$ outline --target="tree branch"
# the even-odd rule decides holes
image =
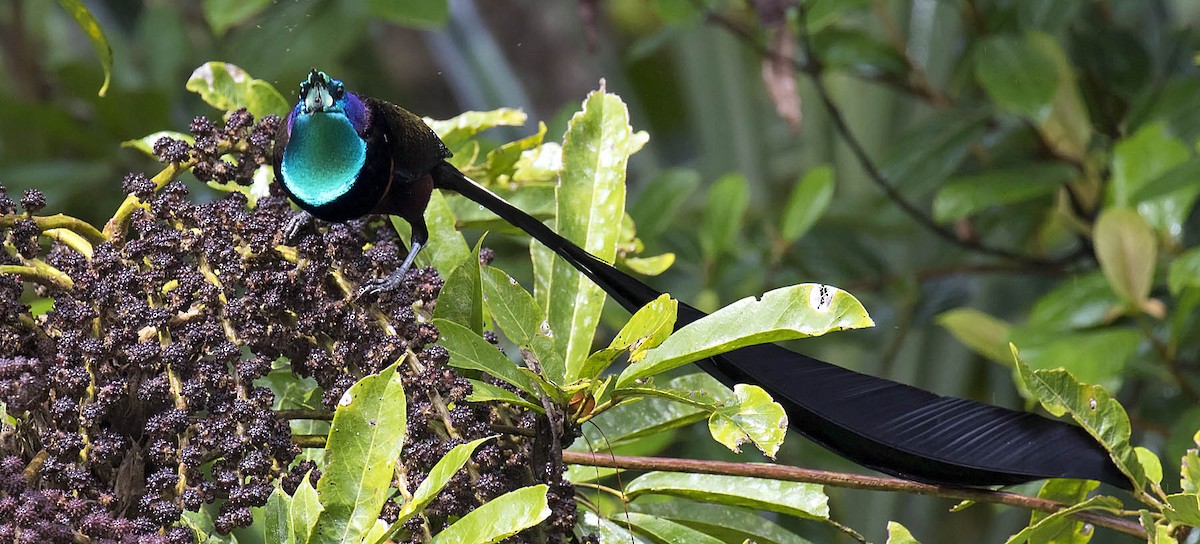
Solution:
[[[1032,510],[1052,513],[1071,506],[1059,502],[1007,492],[982,489],[948,487],[926,484],[895,478],[869,476],[801,468],[783,465],[759,464],[671,458],[624,456],[573,451],[563,451],[564,461],[569,464],[644,471],[666,471],[750,477],[826,485],[836,487],[898,492],[988,503],[1002,504]],[[1147,535],[1139,522],[1089,511],[1072,514],[1078,520],[1144,539]]]

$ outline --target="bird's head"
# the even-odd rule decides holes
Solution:
[[[339,80],[331,78],[323,72],[313,69],[304,81],[300,82],[299,105],[303,114],[342,112],[345,110],[348,94],[343,83]]]

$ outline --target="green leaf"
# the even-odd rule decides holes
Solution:
[[[1026,165],[986,171],[976,175],[953,178],[940,188],[933,203],[934,218],[940,222],[946,222],[975,214],[992,206],[1016,203],[1052,193],[1075,175],[1075,168],[1059,163],[1031,163]]]
[[[1160,178],[1191,175],[1187,165],[1192,155],[1186,144],[1168,134],[1166,126],[1159,122],[1141,127],[1138,131],[1116,143],[1113,148],[1112,173],[1108,194],[1111,203],[1118,207],[1136,207],[1147,223],[1157,231],[1171,239],[1179,239],[1189,211],[1200,189],[1200,185],[1184,183],[1181,188],[1147,200],[1135,198],[1145,189],[1150,196],[1166,187],[1156,186]],[[1164,184],[1176,184],[1168,179]],[[1176,167],[1185,169],[1177,172]]]
[[[976,108],[968,110],[957,110],[934,114],[912,129],[897,137],[888,148],[880,161],[880,173],[895,186],[910,194],[923,194],[939,187],[944,180],[957,170],[973,144],[986,132],[989,115],[985,108]]]
[[[688,169],[669,169],[661,173],[651,181],[645,183],[630,207],[629,212],[637,224],[639,235],[646,238],[654,238],[666,231],[672,225],[679,210],[700,184],[700,175],[696,171]]]
[[[195,69],[186,84],[186,89],[198,93],[205,102],[221,111],[231,111],[243,107],[257,119],[269,114],[286,116],[290,108],[286,99],[269,83],[263,80],[254,79],[243,69],[235,65],[222,62],[208,62]]]
[[[748,297],[723,308],[678,330],[658,347],[650,351],[642,362],[629,366],[617,381],[618,388],[635,380],[657,374],[684,364],[750,345],[819,336],[831,331],[868,327],[875,325],[863,307],[852,295],[835,287],[817,284],[802,284],[768,291],[759,299]]]
[[[1069,333],[1040,331],[1030,328],[1022,328],[1011,332],[1011,341],[1022,346],[1022,357],[1031,369],[1063,368],[1085,383],[1098,384],[1108,390],[1119,390],[1127,363],[1132,359],[1143,339],[1139,331],[1128,328],[1110,328]]]
[[[121,147],[135,149],[152,158],[156,158],[153,149],[154,144],[161,138],[168,137],[173,139],[182,140],[190,144],[194,144],[195,140],[193,136],[189,134],[172,131],[158,131],[139,139],[128,140],[121,142]]]
[[[422,257],[428,255],[430,263],[445,277],[451,274],[455,268],[472,256],[471,248],[456,227],[456,219],[442,192],[434,190],[424,213],[424,219],[429,230],[431,243],[421,253]],[[392,222],[396,222],[395,215]]]
[[[749,440],[767,456],[773,459],[784,439],[788,425],[787,416],[782,406],[772,400],[769,394],[759,386],[743,384],[736,384],[734,388],[734,396],[709,417],[709,429],[713,438],[736,453],[740,453],[740,445]]]
[[[1055,67],[1056,89],[1048,116],[1038,122],[1038,128],[1044,141],[1058,154],[1082,163],[1087,161],[1088,145],[1092,136],[1093,126],[1078,86],[1078,77],[1074,65],[1057,38],[1042,32],[1029,32],[1026,38],[1029,44],[1040,51]]]
[[[668,520],[653,516],[635,512],[620,513],[619,521],[628,523],[639,531],[652,537],[655,541],[670,544],[722,544],[721,540],[690,527]]]
[[[894,521],[887,522],[888,537],[887,544],[920,544],[918,540],[914,537],[908,529],[899,523]]]
[[[1174,258],[1169,266],[1168,281],[1168,287],[1172,295],[1178,296],[1185,288],[1200,287],[1200,246],[1188,250]]]
[[[273,168],[269,165],[262,165],[255,169],[250,185],[244,185],[232,180],[226,183],[211,181],[206,182],[207,186],[216,190],[228,193],[235,192],[243,194],[248,202],[248,206],[252,208],[256,206],[258,199],[266,197],[270,194],[270,187],[274,180]]]
[[[216,36],[221,36],[230,28],[244,22],[262,11],[271,4],[273,0],[204,0],[203,5],[204,16]]]
[[[825,66],[847,70],[865,77],[891,76],[904,78],[909,70],[909,65],[902,53],[887,43],[862,30],[838,26],[829,26],[815,33],[812,38],[814,54]]]
[[[1148,299],[1152,284],[1157,255],[1157,238],[1138,212],[1127,208],[1108,208],[1101,213],[1094,228],[1094,241],[1097,258],[1105,275],[1114,291],[1135,308],[1141,308]]]
[[[556,142],[548,142],[536,148],[523,151],[513,167],[511,181],[524,185],[536,182],[544,182],[553,181],[562,170],[562,146]]]
[[[765,510],[807,519],[824,520],[829,518],[828,502],[821,485],[735,476],[664,472],[655,471],[643,475],[628,483],[625,489],[626,496],[631,500],[643,495],[666,495],[707,502]]]
[[[656,276],[663,273],[674,264],[676,257],[674,253],[666,253],[651,257],[626,257],[620,263],[635,273],[647,276]]]
[[[1087,274],[1074,276],[1061,282],[1050,292],[1038,299],[1030,313],[1028,326],[1039,330],[1056,331],[1090,328],[1103,323],[1111,317],[1109,312],[1120,304],[1120,300],[1109,286],[1108,281],[1100,271]],[[1010,359],[1006,357],[1006,364]]]
[[[290,515],[292,500],[280,487],[276,487],[269,497],[264,509],[264,531],[266,542],[289,544],[295,543],[290,537]]]
[[[1172,167],[1156,177],[1150,178],[1132,192],[1128,199],[1135,204],[1150,201],[1176,193],[1192,194],[1200,189],[1200,160],[1194,157]]]
[[[324,509],[317,491],[306,476],[298,486],[291,502],[289,525],[289,542],[304,543],[309,541]]]
[[[370,531],[378,518],[383,504],[393,493],[390,486],[406,432],[406,403],[401,377],[396,371],[401,359],[377,374],[365,377],[351,387],[343,396],[335,412],[326,445],[326,463],[316,488],[324,510],[318,518],[314,531],[322,540],[336,542],[355,541]]]
[[[1086,544],[1094,533],[1094,528],[1074,518],[1061,517],[1045,521],[1051,514],[1039,511],[1031,512],[1030,526],[1042,524],[1038,531],[1039,541],[1048,544]],[[1042,487],[1038,494],[1039,498],[1067,504],[1076,504],[1085,500],[1090,492],[1099,486],[1098,482],[1072,479],[1049,479]]]
[[[503,402],[511,404],[515,406],[522,406],[541,413],[545,412],[544,407],[534,403],[506,389],[477,380],[471,379],[467,379],[472,386],[472,391],[465,399],[471,402]]]
[[[1145,478],[1135,453],[1129,442],[1131,430],[1128,417],[1124,408],[1101,387],[1080,383],[1068,371],[1060,369],[1034,370],[1024,363],[1013,346],[1012,353],[1021,379],[1048,412],[1056,416],[1068,414],[1082,427],[1102,444],[1110,454],[1118,468],[1129,477],[1137,488],[1145,484]]]
[[[482,131],[498,126],[521,126],[525,124],[527,116],[523,111],[509,108],[500,108],[492,111],[468,111],[447,120],[436,120],[425,118],[425,122],[434,130],[447,146],[454,150],[463,142]]]
[[[483,292],[479,254],[485,237],[481,237],[475,247],[449,275],[439,295],[438,302],[433,313],[434,319],[443,319],[461,325],[471,331],[477,336],[483,333],[484,320],[483,305]]]
[[[1004,108],[1039,122],[1045,120],[1050,112],[1050,105],[1057,91],[1058,81],[1056,63],[1025,37],[998,35],[982,40],[975,53],[975,76],[994,101]]]
[[[448,0],[423,0],[415,1],[393,0],[367,0],[367,6],[370,14],[392,22],[408,26],[427,28],[438,27],[445,24],[449,16]]]
[[[500,183],[506,183],[514,173],[516,165],[520,158],[526,151],[538,148],[542,145],[547,128],[544,123],[538,122],[538,131],[534,134],[518,140],[504,144],[488,152],[484,168],[490,178]]]
[[[113,60],[113,54],[111,46],[104,32],[88,8],[82,0],[59,0],[60,6],[70,14],[88,37],[98,58],[104,73],[104,80],[98,92],[99,97],[105,96],[110,83]]]
[[[439,533],[431,540],[429,544],[490,544],[501,540],[539,523],[551,514],[546,497],[548,487],[543,484],[512,491],[496,498],[470,512]]]
[[[631,510],[674,521],[702,531],[708,534],[721,537],[727,542],[741,542],[748,539],[759,544],[808,544],[808,541],[752,512],[739,508],[676,499],[667,501],[643,501],[635,502],[630,505]]]
[[[987,314],[971,308],[960,308],[944,312],[937,317],[937,322],[961,342],[973,351],[1003,365],[1010,366],[1012,359],[1008,344],[1012,328],[1010,324]]]
[[[555,228],[559,234],[606,262],[613,263],[625,205],[625,177],[628,158],[642,147],[648,138],[645,132],[634,132],[630,125],[627,108],[620,98],[601,89],[590,93],[584,102],[582,111],[575,114],[569,122],[563,145],[563,166],[556,192],[557,207]],[[548,375],[571,383],[577,379],[590,350],[605,298],[604,291],[563,259],[554,259],[548,270],[538,269],[539,273],[549,272],[551,276],[538,279],[539,284],[546,286],[547,299],[546,310],[551,330],[555,331],[557,345],[567,364],[561,373]]]
[[[642,437],[657,434],[705,419],[709,412],[693,403],[680,404],[663,396],[619,405],[602,413],[593,419],[595,426],[585,426],[583,432],[591,442],[615,447]],[[667,391],[678,391],[695,398],[711,397],[716,402],[730,397],[730,391],[709,375],[701,372],[686,375],[669,381],[665,386]],[[595,428],[603,429],[603,433],[598,432]]]
[[[552,330],[544,319],[544,313],[528,292],[502,270],[494,267],[482,268],[483,289],[486,305],[496,322],[510,340],[519,346],[528,348],[538,359],[547,378],[555,383],[562,378],[564,366],[561,353],[556,350]]]
[[[1144,447],[1138,446],[1134,448],[1134,450],[1140,465],[1148,480],[1156,484],[1161,484],[1163,477],[1163,470],[1161,461],[1155,453]]]
[[[1200,450],[1194,449],[1188,449],[1181,460],[1181,488],[1184,492],[1191,493],[1195,493],[1200,492]]]
[[[793,190],[783,213],[780,230],[782,238],[789,243],[795,242],[809,230],[823,214],[832,200],[834,189],[833,169],[828,166],[821,166],[808,171]]]
[[[183,511],[180,522],[195,533],[195,541],[199,544],[237,544],[238,540],[233,534],[223,535],[217,531],[215,522],[210,509],[203,508],[198,511]]]
[[[1194,493],[1181,493],[1166,496],[1169,508],[1163,510],[1163,513],[1167,519],[1173,522],[1194,527],[1200,526],[1200,496]]]
[[[1148,544],[1179,544],[1179,541],[1172,536],[1173,528],[1167,526],[1167,522],[1160,516],[1153,515],[1147,510],[1143,509],[1139,511],[1140,522],[1147,534],[1147,540]]]
[[[619,517],[617,522],[601,518],[592,511],[586,509],[582,510],[577,522],[578,526],[583,532],[596,534],[599,538],[599,542],[606,544],[652,544],[629,532],[624,525],[624,520]]]
[[[496,437],[490,436],[466,443],[457,445],[444,455],[434,466],[413,494],[411,499],[402,505],[398,515],[398,519],[392,525],[393,530],[398,530],[410,519],[419,513],[434,500],[440,491],[450,480],[470,459],[476,449],[485,442]]]
[[[705,258],[710,262],[714,261],[732,247],[742,227],[749,201],[749,193],[748,182],[742,174],[731,173],[717,180],[709,191],[703,219],[699,231],[700,242]]]
[[[638,310],[618,333],[608,347],[591,354],[579,372],[579,377],[585,379],[595,379],[622,353],[629,352],[629,359],[632,364],[640,361],[648,350],[661,344],[671,333],[675,324],[678,302],[667,294],[663,294]]]
[[[1008,539],[1005,544],[1021,544],[1027,542],[1040,543],[1076,542],[1076,540],[1050,540],[1049,538],[1057,533],[1061,528],[1061,522],[1072,514],[1088,510],[1101,510],[1112,511],[1119,510],[1122,506],[1121,502],[1114,497],[1098,496],[1048,515],[1039,522],[1032,524]]]
[[[442,319],[434,319],[433,323],[440,333],[438,344],[446,348],[450,355],[448,366],[456,368],[477,370],[488,374],[514,386],[534,397],[539,397],[539,392],[526,376],[519,371],[516,364],[506,356],[495,346],[473,331],[456,323]]]

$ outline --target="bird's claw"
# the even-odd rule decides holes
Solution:
[[[379,278],[374,278],[361,284],[357,290],[355,296],[356,301],[368,295],[376,295],[393,291],[403,283],[405,275],[405,270],[397,270],[388,276]]]

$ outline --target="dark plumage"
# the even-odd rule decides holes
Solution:
[[[792,428],[852,461],[900,477],[937,484],[967,486],[1003,485],[1056,477],[1094,479],[1128,489],[1131,485],[1098,442],[1078,427],[1033,414],[1010,410],[965,399],[945,397],[899,383],[858,373],[769,344],[737,350],[699,362],[700,367],[727,385],[750,383],[764,387],[787,411]],[[459,192],[540,241],[595,282],[627,310],[634,311],[662,294],[592,255],[466,177],[445,160],[450,152],[420,118],[392,104],[347,93],[339,82],[313,70],[301,87],[300,101],[281,129],[275,158],[276,176],[300,207],[322,220],[339,221],[374,213],[399,215],[413,225],[413,246],[403,266],[387,280],[366,287],[371,291],[394,287],[428,237],[422,215],[433,187]],[[323,115],[343,118],[355,132],[364,149],[328,138],[337,152],[332,160],[318,152],[308,155],[295,149],[322,140],[308,133],[310,129],[348,134],[344,124],[308,122]],[[681,303],[676,329],[707,315]],[[347,157],[358,157],[361,161],[350,180],[345,179]]]

